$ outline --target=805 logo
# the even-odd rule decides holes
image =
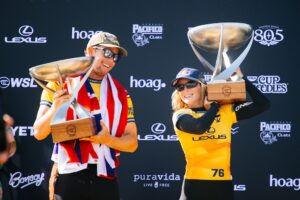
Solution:
[[[284,39],[283,30],[276,26],[270,25],[263,25],[265,26],[261,26],[256,29],[255,32],[254,40],[263,45],[269,46],[278,44],[280,42]]]

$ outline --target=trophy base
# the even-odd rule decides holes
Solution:
[[[95,118],[91,117],[93,118],[84,118],[68,121],[63,122],[61,123],[51,124],[51,129],[53,142],[56,143],[72,140],[95,135],[96,131],[96,129]]]
[[[208,82],[207,85],[207,92],[208,100],[211,101],[216,101],[222,104],[237,102],[242,102],[246,100],[246,94],[245,81],[243,80],[238,80],[240,81],[228,82],[220,82],[222,83],[216,82]]]

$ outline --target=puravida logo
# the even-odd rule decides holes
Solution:
[[[171,173],[164,173],[160,174],[134,174],[133,177],[133,182],[136,183],[141,183],[142,185],[142,187],[149,188],[156,188],[154,189],[161,188],[167,188],[171,187],[171,184],[172,182],[181,181],[181,178],[179,174]]]

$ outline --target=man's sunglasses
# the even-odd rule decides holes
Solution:
[[[179,91],[179,92],[184,90],[185,88],[190,89],[196,87],[199,83],[195,81],[190,81],[184,84],[179,84],[175,86],[176,90]]]
[[[103,52],[104,57],[109,58],[113,58],[114,62],[118,62],[120,59],[120,55],[118,54],[114,54],[110,49],[97,46],[95,46],[94,49],[98,50],[102,50]]]

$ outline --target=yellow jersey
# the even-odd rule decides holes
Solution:
[[[183,114],[188,114],[196,118],[201,117],[206,111],[194,111],[190,109],[180,109],[173,114],[173,123],[175,131],[185,155],[186,163],[185,179],[210,180],[232,180],[230,169],[231,143],[231,130],[232,124],[236,123],[236,115],[231,104],[227,104],[221,106],[213,122],[208,130],[202,134],[194,134],[185,132],[177,129],[176,124],[178,118]]]

